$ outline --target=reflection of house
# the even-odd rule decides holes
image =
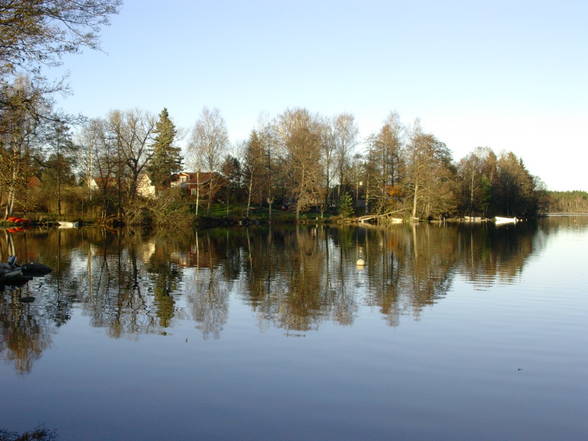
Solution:
[[[151,258],[155,253],[156,249],[156,246],[154,241],[150,241],[142,244],[142,254],[143,262],[148,263]]]
[[[206,268],[213,269],[218,263],[218,258],[214,250],[207,251],[205,250],[196,250],[194,245],[188,252],[179,252],[175,251],[170,254],[169,259],[172,262],[182,267],[199,268]]]
[[[211,180],[213,180],[213,191],[217,191],[220,187],[224,185],[225,180],[221,175],[215,172],[202,172],[198,173],[194,172],[183,172],[172,175],[170,185],[173,189],[178,187],[193,195],[197,195],[197,188],[200,187],[200,197],[207,197],[210,187]]]
[[[143,173],[138,177],[137,184],[137,195],[147,198],[154,198],[156,193],[155,187],[147,173]],[[114,177],[91,177],[87,182],[88,187],[92,190],[97,190],[116,189],[118,186],[118,179]],[[128,179],[123,179],[122,183],[123,187],[128,185]]]

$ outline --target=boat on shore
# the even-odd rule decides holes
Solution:
[[[516,224],[518,220],[516,217],[502,217],[497,216],[493,219],[496,225],[510,224]]]
[[[64,229],[77,228],[80,226],[80,222],[59,221],[58,221],[58,228],[60,229]]]

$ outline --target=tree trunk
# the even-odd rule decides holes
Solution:
[[[5,213],[5,218],[7,218],[12,215],[13,212],[15,195],[14,187],[12,186],[9,191],[8,194],[7,203]]]
[[[366,184],[365,204],[365,214],[367,215],[369,211],[369,190],[370,186],[369,179],[369,174],[368,172]]]
[[[273,199],[268,198],[267,200],[268,204],[268,222],[271,223],[272,219],[272,209]]]
[[[418,182],[418,180],[415,184],[413,199],[413,204],[412,215],[413,219],[416,218],[417,208],[418,186],[419,188]]]
[[[253,178],[253,173],[251,173],[249,182],[248,191],[248,199],[247,204],[246,217],[249,218],[250,209],[251,201],[251,197]]]
[[[57,187],[57,208],[58,216],[61,217],[61,165],[58,161],[58,166]]]
[[[9,187],[7,193],[7,201],[5,209],[5,219],[10,216],[11,216],[13,212],[16,193],[17,178],[19,174],[19,156],[16,151],[16,147],[13,147],[13,165],[11,177]]]
[[[473,170],[471,174],[470,189],[470,216],[473,216],[473,212],[474,194],[474,174]]]
[[[199,197],[200,193],[199,178],[199,171],[197,171],[196,174],[196,206],[195,213],[197,217],[199,213]]]
[[[300,184],[300,188],[298,193],[298,197],[296,203],[296,219],[297,223],[299,220],[301,199],[304,191],[305,185],[305,168],[303,164],[302,171]]]
[[[230,216],[229,215],[229,211],[230,203],[229,205],[230,195],[230,190],[228,186],[227,185],[226,196],[227,200],[226,201],[226,217]]]
[[[211,205],[212,199],[213,181],[212,174],[209,181],[209,191],[207,207],[207,215],[211,215],[210,214]]]

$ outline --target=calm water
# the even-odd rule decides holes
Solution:
[[[514,226],[401,226],[388,230],[301,228],[142,232],[134,231],[109,232],[91,229],[8,234],[0,231],[0,258],[15,251],[21,260],[34,260],[52,266],[56,271],[19,289],[6,287],[0,294],[0,429],[27,431],[40,424],[57,430],[59,440],[425,440],[429,441],[588,440],[588,217],[567,217]],[[24,296],[35,296],[33,304],[20,301]],[[356,267],[358,257],[366,260],[365,268]]]

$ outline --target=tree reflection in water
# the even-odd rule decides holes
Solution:
[[[34,361],[38,359],[51,342],[50,331],[51,333],[50,319],[45,308],[20,301],[27,295],[26,288],[4,288],[0,292],[1,299],[0,304],[0,353],[4,354],[5,359],[13,363],[17,372],[23,374],[30,372]]]
[[[391,229],[309,227],[269,228],[194,231],[78,230],[29,231],[13,235],[5,234],[0,244],[0,257],[4,262],[9,254],[17,254],[21,261],[38,261],[55,268],[51,274],[19,288],[3,287],[0,293],[0,353],[21,373],[29,373],[34,362],[51,343],[51,336],[78,310],[87,316],[92,326],[106,329],[108,336],[133,338],[146,333],[168,334],[177,320],[193,320],[203,338],[219,338],[229,318],[230,302],[242,302],[254,311],[261,327],[275,326],[294,333],[316,330],[323,321],[332,321],[345,326],[352,325],[362,306],[377,308],[391,326],[397,326],[402,315],[418,318],[423,308],[434,304],[446,295],[458,274],[476,289],[486,289],[497,283],[510,283],[517,279],[530,255],[542,248],[551,234],[563,228],[586,228],[586,221],[565,219],[505,227],[457,225],[445,226],[426,224],[411,226],[402,225]],[[356,261],[360,257],[366,261],[365,267],[356,267]],[[26,296],[35,298],[31,304],[21,301]]]

